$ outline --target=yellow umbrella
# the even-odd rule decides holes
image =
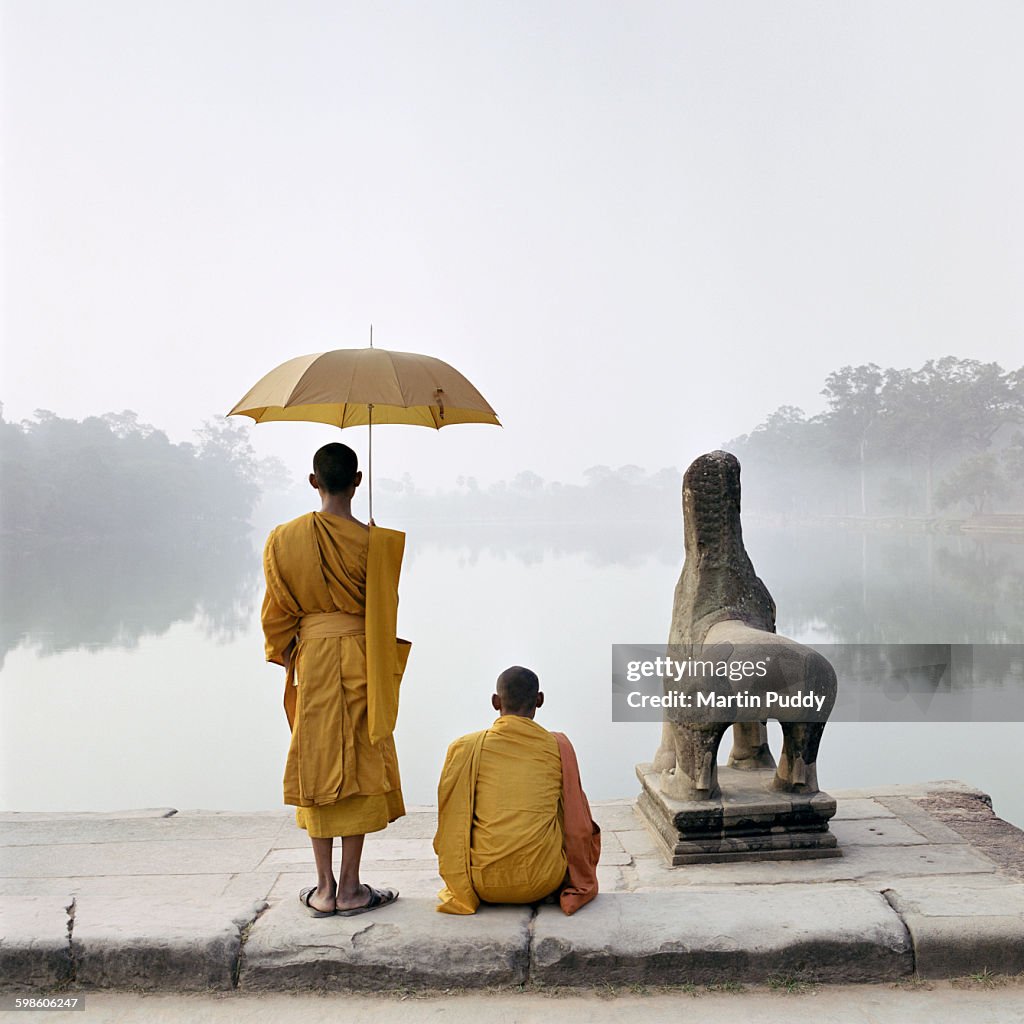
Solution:
[[[372,348],[336,350],[291,358],[261,378],[227,415],[248,415],[258,423],[273,421],[310,421],[331,424],[342,428],[366,424],[370,429],[368,459],[370,515],[372,519],[372,425],[386,423],[399,423],[436,428],[462,423],[487,423],[501,426],[494,411],[479,392],[462,374],[440,359],[420,354]]]

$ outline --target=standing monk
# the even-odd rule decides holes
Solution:
[[[360,884],[359,869],[365,833],[381,830],[405,813],[393,733],[397,716],[399,687],[411,644],[396,638],[398,584],[405,534],[363,524],[351,514],[351,500],[362,478],[355,453],[345,444],[331,443],[316,451],[309,481],[321,496],[322,508],[274,528],[265,544],[264,561],[266,592],[261,615],[268,660],[286,668],[284,707],[292,733],[284,775],[284,803],[296,806],[296,822],[310,837],[317,870],[317,886],[302,890],[299,897],[313,917],[360,914],[395,901],[398,892]],[[342,856],[338,881],[333,873],[333,840],[341,836]]]

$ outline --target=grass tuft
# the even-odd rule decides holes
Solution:
[[[992,989],[1007,986],[1012,981],[1010,977],[992,972],[987,967],[981,970],[962,977],[949,979],[953,987]]]
[[[772,976],[767,979],[767,983],[770,990],[791,995],[805,994],[814,990],[814,984],[808,980],[792,975],[782,975],[780,976]]]

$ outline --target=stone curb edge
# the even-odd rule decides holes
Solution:
[[[440,944],[418,925],[402,929],[402,910],[426,922],[434,901],[409,899],[389,908],[376,920],[352,918],[352,935],[339,944],[328,943],[309,961],[283,963],[260,938],[276,914],[295,914],[291,908],[254,904],[248,917],[227,927],[174,936],[108,935],[82,939],[74,934],[75,902],[68,905],[68,932],[64,941],[32,939],[0,942],[0,973],[4,988],[134,989],[179,991],[246,989],[270,991],[314,987],[349,989],[419,989],[478,988],[528,984],[589,987],[607,984],[667,984],[762,983],[778,976],[819,983],[894,981],[911,975],[934,978],[988,971],[1014,974],[1024,969],[1024,921],[978,916],[968,922],[940,919],[941,932],[923,931],[920,915],[902,911],[891,893],[850,886],[830,888],[790,914],[778,899],[754,909],[748,941],[734,938],[754,896],[751,892],[609,893],[571,919],[554,908],[510,908],[505,922],[481,913],[470,919],[442,919],[451,929],[452,943]],[[476,921],[476,932],[466,935],[463,921]],[[822,899],[828,906],[818,925]]]

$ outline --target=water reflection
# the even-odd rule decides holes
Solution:
[[[404,527],[408,533],[407,557],[414,562],[417,549],[427,550],[435,548],[454,552],[462,564],[473,565],[483,556],[501,559],[512,559],[526,566],[538,565],[549,558],[581,555],[590,567],[621,566],[630,567],[644,561],[681,565],[682,555],[681,525],[669,521],[581,522],[530,521],[494,523],[414,523]]]
[[[7,540],[0,546],[0,562],[4,583],[0,601],[0,667],[9,652],[24,644],[43,656],[76,649],[135,648],[143,637],[163,635],[174,623],[198,621],[205,635],[215,641],[230,640],[250,627],[255,612],[259,581],[253,574],[254,552],[249,536],[236,533],[226,536],[180,534],[87,543],[53,543],[24,547]]]
[[[1024,643],[1024,545],[1009,539],[926,534],[894,536],[888,534],[804,529],[756,529],[747,531],[748,547],[758,572],[768,585],[778,605],[779,630],[788,634],[847,643]]]
[[[1004,538],[859,533],[801,527],[766,527],[751,523],[744,532],[755,567],[777,601],[779,630],[795,638],[839,643],[1024,643],[1024,545]],[[261,594],[259,547],[267,530],[261,525],[251,535],[159,537],[85,545],[54,543],[25,550],[7,540],[0,548],[4,585],[0,601],[0,659],[21,644],[43,655],[80,648],[134,648],[142,637],[164,634],[173,623],[197,620],[208,638],[230,640],[251,627]],[[581,555],[590,568],[682,565],[681,525],[668,519],[655,522],[408,523],[407,573],[415,572],[418,558],[435,549],[453,556],[453,567],[472,567],[483,557],[533,567],[552,559]],[[670,590],[662,596],[667,611],[671,603]]]
[[[806,527],[767,527],[755,523],[745,528],[746,543],[757,571],[777,601],[779,630],[789,635],[846,643],[1024,643],[1024,545],[1010,539],[927,534],[897,535]],[[581,554],[591,567],[634,566],[644,561],[682,566],[681,523],[629,521],[614,523],[423,524],[409,527],[411,565],[418,549],[439,548],[455,552],[460,564],[473,566],[482,555],[514,559],[528,566],[542,563],[546,558]],[[666,608],[671,604],[671,593],[665,593]]]
[[[247,536],[203,540],[199,537],[28,552],[0,551],[4,576],[1,653],[10,654],[0,678],[4,694],[0,807],[56,810],[147,806],[274,807],[287,738],[280,706],[281,672],[263,663],[257,612],[262,591],[259,551],[267,529],[262,523]],[[681,525],[675,514],[657,523],[404,524],[408,537],[401,624],[417,646],[404,685],[398,738],[409,803],[431,803],[447,741],[488,723],[490,683],[506,664],[527,663],[541,671],[548,697],[544,725],[570,730],[594,800],[632,794],[634,763],[648,759],[657,744],[657,723],[621,724],[610,719],[608,665],[612,642],[659,642],[667,636],[673,589],[682,563]],[[1023,643],[1024,548],[1001,539],[874,535],[749,525],[745,531],[753,562],[778,602],[780,631],[811,642]],[[991,792],[1002,815],[1024,821],[1012,764],[1021,726],[987,724],[1006,719],[1006,706],[997,692],[989,704],[975,706],[974,721],[948,725],[830,723],[822,772],[826,789],[959,775]],[[899,764],[881,754],[887,742],[900,750]],[[205,752],[202,758],[181,760],[182,747]],[[119,766],[144,763],[146,768],[126,774]],[[244,751],[245,772],[237,771],[237,751]],[[134,651],[144,637],[162,636]]]

